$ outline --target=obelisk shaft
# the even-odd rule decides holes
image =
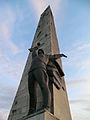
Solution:
[[[45,52],[47,54],[52,54],[59,53],[59,49],[58,44],[56,33],[53,17],[50,7],[50,5],[42,14],[40,18],[33,41],[32,46],[34,47],[39,42],[45,44],[41,47]],[[8,120],[17,120],[22,119],[22,117],[27,115],[29,107],[29,101],[28,84],[28,71],[29,71],[32,59],[31,54],[29,54],[24,71],[22,77],[20,84],[18,89],[9,115]],[[58,90],[52,83],[52,85],[48,87],[50,87],[52,101],[51,106],[51,113],[53,113],[56,117],[57,118],[61,120],[71,120],[71,116],[69,106],[67,94],[66,89],[65,91],[62,89]],[[41,91],[39,85],[37,87],[37,108],[38,110],[41,106],[43,101],[42,100],[42,96]],[[65,81],[63,77],[61,83],[65,86]],[[29,120],[39,120],[36,116],[35,118],[31,119],[26,119]],[[58,60],[59,65],[62,67],[61,60]],[[40,120],[51,120],[51,119],[42,119],[40,117]],[[47,113],[43,113],[44,115],[49,113],[45,112]],[[53,120],[55,120],[56,119],[52,119]]]

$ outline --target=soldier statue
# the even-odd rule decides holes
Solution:
[[[43,44],[38,43],[37,46],[33,47],[35,48],[30,48],[29,51],[32,52],[32,60],[29,72],[28,73],[28,88],[30,96],[29,110],[28,115],[34,113],[36,110],[37,99],[36,94],[36,87],[37,83],[39,84],[42,94],[43,101],[43,105],[42,105],[41,109],[45,109],[49,110],[50,109],[51,99],[50,91],[48,86],[49,80],[49,78],[47,72],[47,66],[50,60],[51,61],[55,60],[61,57],[67,57],[63,54],[58,54],[50,55],[46,55],[43,50],[44,49],[40,49],[40,48]]]

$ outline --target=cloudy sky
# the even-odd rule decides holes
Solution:
[[[16,92],[20,82],[21,77],[26,61],[29,52],[27,50],[31,45],[35,32],[39,19],[41,13],[45,10],[48,5],[50,5],[53,12],[55,23],[57,35],[61,52],[66,54],[68,57],[66,61],[66,59],[62,59],[63,67],[65,73],[65,77],[68,95],[70,105],[71,113],[73,120],[89,120],[90,118],[90,1],[88,0],[0,0],[0,120],[6,120],[10,110]]]

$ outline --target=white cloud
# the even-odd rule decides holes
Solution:
[[[7,120],[8,115],[11,108],[12,103],[15,96],[15,94],[17,90],[21,77],[23,70],[24,66],[24,62],[23,60],[13,61],[10,59],[8,58],[10,57],[2,56],[0,58],[0,76],[1,74],[0,79],[0,120]]]
[[[69,95],[69,99],[71,102],[72,103],[76,102],[77,103],[81,102],[82,100],[82,102],[86,101],[90,101],[90,80],[88,79],[82,79],[80,80],[72,80],[67,83],[67,86]]]
[[[89,83],[89,80],[85,79],[87,80],[84,79],[80,79],[82,80],[72,80],[68,81],[67,85],[68,83],[68,87],[72,88],[76,87],[80,87],[81,84]]]
[[[12,39],[12,34],[16,20],[16,18],[14,12],[8,7],[4,8],[3,6],[3,8],[1,7],[0,9],[2,9],[3,13],[0,12],[1,17],[0,20],[0,73],[4,78],[6,75],[8,76],[7,79],[10,75],[10,77],[17,80],[19,79],[20,81],[21,74],[23,69],[24,61],[25,60],[19,60],[18,58],[18,61],[15,61],[15,59],[11,59],[10,57],[16,57],[13,55],[15,55],[20,52],[19,48],[16,46]],[[0,75],[0,80],[3,80],[2,78]],[[7,83],[7,80],[6,81]]]
[[[81,61],[80,65],[80,69],[85,70],[89,70],[90,72],[90,59],[85,59],[87,60]]]
[[[17,14],[18,12],[18,16],[20,17],[18,11],[17,12],[16,14],[11,7],[7,5],[4,6],[0,6],[0,92],[1,90],[0,95],[0,120],[6,120],[8,116],[9,110],[11,106],[13,99],[13,98],[15,95],[16,89],[14,88],[19,86],[18,85],[20,81],[23,69],[24,63],[25,60],[17,58],[17,61],[16,58],[15,58],[19,52],[21,52],[17,45],[14,42],[12,38],[14,28],[16,24]],[[19,20],[22,21],[23,19],[23,15]]]
[[[81,120],[89,120],[90,118],[90,105],[89,107],[90,103],[90,99],[87,99],[86,97],[86,100],[80,99],[74,99],[71,101],[70,102],[71,109],[72,115],[72,119]],[[85,98],[85,96],[83,97]]]
[[[68,67],[69,66],[70,67],[74,66],[73,67],[77,68],[77,72],[79,70],[85,70],[90,69],[90,54],[89,56],[90,48],[90,43],[79,43],[81,44],[77,44],[73,46],[72,46],[70,51],[66,51],[67,53],[68,59],[67,57],[67,62],[64,61],[64,65]]]
[[[0,95],[0,120],[7,120],[8,115],[9,111],[13,98],[15,94],[15,89],[14,91],[12,87],[11,89],[9,85],[8,88],[6,84],[4,87],[3,83],[2,85],[0,81],[0,92],[1,90]]]
[[[72,119],[82,120],[80,119],[85,120],[89,120],[90,118],[89,112],[90,108],[89,104],[90,106],[90,89],[89,84],[90,86],[90,80],[88,79],[89,80],[85,79],[80,79],[82,80],[73,80],[69,81],[67,86],[69,87],[69,92],[68,96],[69,94],[69,99],[71,111],[72,115],[71,113],[72,117]]]
[[[8,114],[8,112],[4,111],[2,112],[0,112],[0,120],[7,120]]]
[[[24,64],[25,61],[20,59],[20,60],[17,61],[13,60],[12,60],[7,56],[2,55],[1,57],[0,55],[0,67],[1,65],[0,70],[0,74],[3,75],[5,74],[3,73],[8,74],[8,76],[14,77],[14,79],[17,78],[15,79],[20,79],[23,69],[23,67],[25,63]]]
[[[6,53],[13,54],[15,54],[19,52],[19,49],[15,44],[12,39],[12,34],[16,19],[15,16],[14,12],[11,10],[13,9],[11,9],[7,7],[3,9],[2,7],[3,14],[0,12],[2,19],[0,19],[0,47],[2,51],[6,51]],[[7,10],[4,10],[5,9]],[[6,17],[3,17],[4,16]]]
[[[14,59],[13,61],[10,57],[15,57],[13,56],[18,55],[16,54],[22,51],[18,48],[18,47],[14,42],[12,38],[14,28],[16,24],[17,15],[16,17],[16,15],[18,12],[18,17],[20,13],[19,12],[18,10],[17,13],[15,13],[11,7],[9,6],[2,6],[4,7],[0,7],[0,17],[1,15],[0,20],[0,74],[2,74],[6,73],[12,76],[16,77],[20,76],[19,73],[20,75],[20,71],[22,71],[22,66],[24,62],[23,60],[20,61],[19,59],[16,63]]]
[[[23,70],[24,62],[23,60],[13,61],[10,59],[8,58],[10,57],[2,56],[0,58],[0,76],[1,74],[0,79],[0,120],[7,120],[8,115],[11,108],[12,103],[15,96],[15,94],[17,90],[21,77]]]
[[[54,12],[55,14],[57,10],[60,6],[61,0],[52,0],[54,1],[50,0],[36,0],[38,1],[34,0],[31,1],[29,0],[29,3],[33,2],[32,3],[32,4],[34,7],[36,13],[38,17],[39,17],[42,12],[46,9],[49,4]],[[31,7],[31,4],[30,5]]]
[[[82,44],[77,48],[80,52],[82,50],[89,49],[90,51],[90,43],[86,44],[87,43],[83,44]]]

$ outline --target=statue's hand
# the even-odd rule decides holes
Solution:
[[[36,47],[28,49],[31,53],[32,52],[38,49],[37,45]]]
[[[61,54],[61,57],[66,57],[67,59],[67,56],[63,54]]]
[[[29,52],[32,52],[32,49],[31,48],[27,50],[31,51]]]

